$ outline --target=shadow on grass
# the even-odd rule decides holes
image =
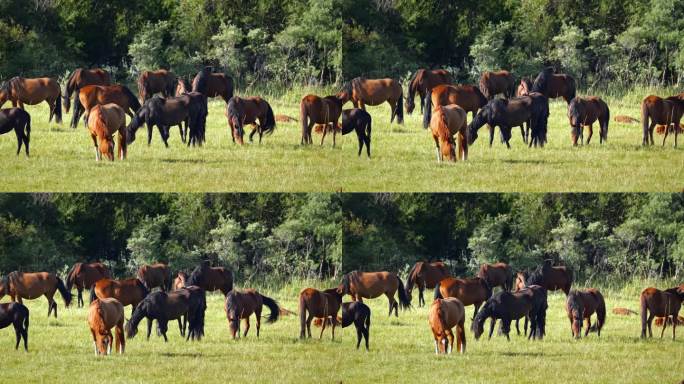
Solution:
[[[159,355],[166,357],[207,357],[206,354],[199,353],[183,352],[163,352]]]

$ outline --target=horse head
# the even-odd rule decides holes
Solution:
[[[471,145],[475,142],[478,136],[477,132],[483,125],[492,123],[494,119],[494,103],[496,103],[498,98],[487,104],[479,110],[471,122],[468,126],[468,144]]]
[[[487,301],[484,306],[480,310],[475,317],[472,322],[471,329],[473,332],[475,339],[478,340],[484,331],[484,324],[487,318],[490,317],[491,311],[491,306],[490,301]]]

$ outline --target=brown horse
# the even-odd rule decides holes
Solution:
[[[17,156],[20,152],[22,144],[24,145],[26,157],[29,157],[29,150],[31,127],[31,117],[27,112],[19,108],[9,108],[0,110],[0,135],[14,130],[17,140]]]
[[[492,264],[482,264],[478,272],[477,277],[485,280],[492,289],[495,287],[499,286],[506,291],[511,291],[513,283],[513,275],[512,268],[506,263],[499,262]]]
[[[54,299],[54,294],[58,290],[64,300],[65,307],[69,306],[72,298],[70,293],[66,288],[62,281],[56,274],[48,272],[25,273],[23,272],[14,271],[3,277],[0,283],[0,300],[4,295],[9,295],[12,301],[23,303],[23,299],[32,300],[44,295],[48,301],[48,318],[53,311],[56,319],[57,317],[57,305]]]
[[[512,74],[509,71],[503,70],[502,71],[492,72],[486,71],[481,74],[479,81],[479,88],[488,100],[490,100],[498,94],[503,94],[506,98],[510,98],[514,96],[515,88],[515,82]]]
[[[529,78],[525,77],[521,79],[519,84],[516,90],[516,96],[518,97],[528,95],[531,91],[532,86],[532,82]]]
[[[539,266],[526,280],[526,286],[535,285],[539,285],[550,291],[559,290],[563,290],[566,296],[569,294],[573,281],[573,274],[571,270],[564,266],[552,266],[550,260],[545,260],[542,266]]]
[[[576,290],[571,291],[567,298],[565,308],[571,325],[572,335],[577,339],[581,338],[582,322],[585,321],[586,327],[584,336],[587,336],[591,328],[591,316],[595,313],[597,317],[596,329],[599,337],[601,330],[605,323],[606,313],[605,301],[601,293],[596,289],[590,288],[582,291]]]
[[[524,289],[526,286],[526,282],[529,276],[530,275],[526,272],[517,272],[514,284],[514,288],[513,291],[515,292],[519,290]]]
[[[249,318],[253,313],[256,318],[256,326],[257,338],[259,337],[262,306],[267,306],[270,310],[270,314],[267,320],[268,323],[272,323],[278,320],[280,312],[280,308],[276,301],[259,293],[253,289],[248,289],[241,292],[231,291],[226,297],[224,309],[226,314],[230,329],[233,339],[240,337],[240,319],[244,320],[245,328],[243,337],[246,337],[250,327]]]
[[[588,145],[593,134],[593,123],[598,121],[600,128],[600,143],[607,141],[608,131],[608,127],[610,119],[610,114],[608,106],[601,98],[594,96],[590,96],[585,98],[576,97],[572,99],[568,106],[568,116],[572,131],[571,135],[573,146],[577,146],[578,137],[583,145],[583,127],[589,127],[589,134],[587,140]]]
[[[565,74],[553,74],[553,67],[547,67],[540,72],[532,85],[531,92],[538,92],[549,98],[563,97],[565,101],[569,104],[571,100],[575,98],[576,92],[576,87],[575,80],[572,76]]]
[[[259,136],[259,144],[261,144],[263,134],[271,135],[276,127],[274,113],[269,103],[260,97],[252,97],[242,98],[235,96],[229,100],[227,105],[225,115],[227,117],[234,143],[236,139],[239,144],[243,145],[244,125],[252,125],[253,128],[249,136],[250,143],[252,142],[254,134],[258,132]]]
[[[102,279],[96,282],[91,289],[91,302],[97,298],[101,299],[108,298],[112,298],[116,299],[124,306],[132,305],[132,313],[140,302],[149,294],[149,290],[145,286],[142,281],[136,278],[121,280],[115,280],[106,278],[108,279]]]
[[[342,112],[342,106],[347,100],[347,93],[343,92],[333,96],[327,96],[323,98],[315,95],[307,95],[303,97],[300,103],[300,118],[302,133],[300,145],[312,144],[312,129],[315,124],[322,124],[329,128],[333,133],[333,147],[335,146],[338,121]],[[328,129],[324,129],[321,144],[322,144]]]
[[[171,275],[171,271],[167,264],[160,263],[156,263],[151,265],[144,265],[139,268],[137,272],[137,278],[142,281],[146,288],[151,291],[153,288],[158,287],[163,291],[167,291],[171,289],[172,280]]]
[[[401,280],[395,273],[387,272],[365,272],[353,271],[343,276],[342,282],[338,288],[341,294],[349,294],[353,301],[363,301],[363,298],[371,299],[384,295],[388,298],[389,304],[389,314],[391,317],[392,309],[398,318],[398,308],[406,309],[410,308],[410,300]],[[398,292],[399,303],[395,300],[394,295]]]
[[[435,345],[435,354],[448,354],[452,352],[454,343],[454,335],[452,330],[453,326],[457,328],[457,351],[461,353],[465,353],[466,348],[465,325],[465,309],[463,304],[457,298],[448,298],[444,299],[435,299],[429,310],[428,319],[433,334]]]
[[[435,86],[443,84],[452,84],[452,77],[448,71],[441,69],[432,70],[424,69],[418,69],[410,81],[408,89],[408,96],[405,103],[406,112],[410,115],[415,108],[414,100],[415,98],[415,94],[418,93],[420,100],[421,115],[423,112],[425,102],[425,98]]]
[[[226,103],[233,97],[234,86],[232,78],[223,73],[213,73],[213,67],[206,67],[197,73],[192,82],[192,91],[201,93],[210,98],[220,96],[223,98]]]
[[[651,287],[644,289],[640,296],[640,312],[642,329],[641,338],[645,338],[647,327],[649,337],[653,337],[651,327],[653,319],[655,316],[661,317],[670,318],[673,330],[673,341],[675,337],[678,314],[684,299],[684,286],[680,286],[667,289],[662,291],[658,289]],[[663,337],[665,329],[667,325],[667,321],[665,321],[661,333],[661,338]]]
[[[114,133],[118,132],[118,155],[119,159],[124,160],[127,155],[127,133],[125,121],[125,114],[123,109],[114,103],[94,106],[90,111],[87,124],[93,143],[95,147],[96,161],[100,161],[103,155],[111,161],[114,161],[114,141],[113,137]]]
[[[13,302],[14,303],[6,303],[0,304],[0,329],[13,325],[15,332],[16,343],[15,346],[15,350],[18,349],[21,339],[23,339],[25,352],[29,350],[27,346],[28,340],[29,316],[29,311],[27,307],[22,304]]]
[[[231,271],[222,267],[211,267],[208,261],[204,260],[193,271],[190,276],[186,281],[186,287],[194,285],[202,288],[207,291],[221,290],[225,297],[233,288],[233,275]]]
[[[177,83],[176,77],[174,73],[165,69],[161,69],[156,71],[143,71],[139,76],[137,84],[138,84],[139,96],[141,103],[148,99],[157,93],[161,93],[165,97],[170,97],[174,96]]]
[[[491,288],[485,280],[477,277],[473,278],[465,278],[463,279],[451,277],[444,278],[435,286],[434,295],[435,299],[454,297],[460,300],[464,306],[474,305],[474,311],[473,318],[476,316],[480,306],[490,298],[492,294]]]
[[[67,114],[70,108],[70,98],[72,93],[74,93],[74,110],[71,125],[72,128],[76,128],[78,119],[82,113],[81,107],[79,100],[79,90],[83,87],[89,85],[110,85],[111,81],[109,73],[102,69],[97,68],[93,69],[87,69],[79,68],[72,73],[68,79],[63,94],[63,105]]]
[[[104,355],[111,354],[112,344],[116,344],[115,347],[117,353],[123,354],[125,350],[124,321],[124,306],[117,300],[113,298],[95,299],[90,305],[87,319],[93,339],[95,355]],[[116,338],[116,342],[111,334],[111,328],[115,328]]]
[[[66,287],[68,291],[71,291],[72,287],[75,286],[77,290],[77,303],[78,307],[82,307],[84,303],[82,295],[83,290],[85,289],[89,290],[93,285],[97,281],[104,278],[111,278],[111,274],[108,268],[103,264],[99,262],[93,263],[76,263],[67,275]]]
[[[84,120],[87,122],[90,110],[97,105],[101,105],[113,103],[122,108],[124,112],[132,118],[135,116],[135,112],[142,106],[136,97],[126,86],[120,85],[103,86],[95,85],[89,85],[81,88],[78,95],[83,110],[78,113],[84,112]]]
[[[177,290],[184,288],[186,285],[186,281],[188,277],[187,273],[180,271],[179,270],[176,277],[173,281],[173,285],[172,287],[174,291]]]
[[[186,93],[188,93],[192,92],[192,87],[191,82],[188,78],[184,77],[178,77],[175,92],[175,96],[180,96]]]
[[[462,108],[467,112],[472,112],[473,118],[478,110],[487,104],[488,100],[477,87],[469,85],[439,85],[434,87],[426,99],[425,113],[423,117],[423,127],[427,128],[430,124],[433,107],[439,105],[444,106],[452,104],[456,104]]]
[[[398,80],[389,78],[379,79],[367,79],[358,77],[351,80],[344,89],[353,105],[357,108],[365,110],[365,105],[375,106],[380,105],[386,102],[391,106],[391,118],[390,123],[392,123],[396,116],[398,124],[403,124],[403,92],[401,84]]]
[[[423,292],[427,288],[432,289],[443,279],[450,276],[450,274],[445,264],[440,261],[427,263],[421,261],[414,264],[414,265],[409,271],[405,287],[408,298],[412,298],[412,290],[414,285],[418,286],[419,294],[419,307],[422,307],[425,303]]]
[[[437,156],[437,162],[441,163],[445,157],[450,161],[467,160],[468,152],[468,126],[466,122],[466,113],[464,109],[457,105],[451,105],[443,106],[437,105],[433,112],[432,118],[430,124],[432,136],[436,146]],[[458,139],[458,157],[455,151],[456,142],[454,136],[456,135]]]
[[[657,96],[651,95],[644,98],[641,104],[641,118],[643,126],[643,136],[642,145],[649,145],[649,137],[650,139],[650,144],[654,145],[653,134],[653,130],[656,125],[663,125],[669,128],[665,130],[662,144],[664,147],[671,125],[675,135],[674,145],[676,148],[681,118],[684,114],[684,93],[677,96],[671,96],[664,99]]]
[[[314,318],[321,318],[325,319],[332,318],[330,322],[332,325],[332,338],[334,341],[334,331],[337,324],[337,314],[342,303],[343,293],[337,288],[328,289],[321,291],[311,288],[306,288],[299,292],[300,340],[307,337],[311,338],[311,323]],[[321,339],[326,326],[327,321],[322,321],[322,327],[319,339]]]
[[[31,78],[14,77],[0,86],[0,108],[4,105],[7,100],[12,102],[13,107],[18,107],[24,110],[24,104],[32,105],[36,105],[44,101],[48,104],[50,112],[49,115],[49,123],[54,117],[56,123],[61,124],[62,120],[62,112],[60,100],[60,87],[57,80],[49,77],[31,79]]]

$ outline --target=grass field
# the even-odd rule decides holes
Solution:
[[[46,319],[47,307],[45,298],[28,302],[31,313],[29,353],[13,350],[14,334],[11,328],[0,331],[0,351],[3,382],[68,382],[147,383],[194,382],[201,383],[262,382],[285,383],[331,382],[474,383],[572,382],[583,383],[677,383],[684,378],[684,331],[675,342],[668,338],[643,341],[639,339],[640,326],[638,316],[614,316],[609,311],[617,306],[637,310],[639,289],[650,282],[615,291],[604,289],[609,315],[600,340],[594,333],[585,339],[573,341],[563,307],[564,295],[557,293],[550,295],[546,339],[535,343],[512,334],[510,343],[501,337],[476,341],[467,330],[467,351],[466,355],[434,356],[432,336],[427,323],[427,308],[417,308],[401,314],[398,319],[386,315],[387,301],[383,298],[367,301],[372,308],[371,351],[355,350],[355,332],[353,327],[338,331],[336,340],[332,343],[328,329],[323,340],[299,340],[298,316],[288,316],[273,324],[263,324],[260,340],[252,333],[245,339],[234,341],[230,339],[222,307],[222,297],[212,294],[208,300],[206,338],[200,342],[182,341],[174,324],[170,326],[168,344],[155,336],[148,342],[140,335],[127,342],[126,355],[95,358],[86,319],[86,309],[64,309],[60,299],[60,319]],[[273,292],[263,291],[278,300],[287,309],[296,310],[296,296],[304,282]],[[467,307],[467,316],[472,316],[472,307]]]
[[[265,138],[262,145],[248,144],[243,147],[235,146],[229,137],[224,113],[225,103],[216,100],[211,102],[207,131],[207,146],[190,150],[181,143],[177,129],[173,128],[169,149],[164,148],[157,132],[153,136],[152,147],[146,147],[144,130],[138,133],[138,140],[130,147],[128,161],[102,164],[95,163],[91,139],[82,125],[74,131],[66,125],[47,124],[47,109],[46,105],[28,107],[33,122],[31,159],[15,155],[16,141],[12,132],[0,137],[0,161],[5,165],[0,172],[0,191],[175,191],[276,191],[280,192],[303,191],[545,191],[681,191],[684,187],[684,142],[676,149],[672,148],[673,139],[663,148],[659,145],[648,148],[641,148],[641,129],[639,124],[630,125],[611,122],[608,144],[600,145],[596,134],[591,145],[573,148],[570,144],[565,102],[552,101],[549,125],[549,144],[543,149],[529,149],[524,146],[518,130],[514,131],[510,151],[496,140],[493,148],[487,148],[486,127],[480,131],[480,139],[471,147],[469,162],[439,165],[435,161],[434,145],[431,136],[421,127],[421,118],[418,113],[406,117],[405,126],[389,125],[389,105],[368,108],[373,117],[373,159],[356,158],[357,142],[354,134],[341,137],[337,148],[331,149],[331,139],[322,148],[318,144],[308,147],[301,147],[299,123],[280,123],[274,135]],[[643,95],[651,93],[668,94],[673,90],[640,89],[618,98],[607,97],[612,116],[625,115],[639,118],[639,103]],[[323,89],[297,89],[276,98],[267,96],[276,113],[298,118],[298,102],[302,95],[312,92],[323,94]]]

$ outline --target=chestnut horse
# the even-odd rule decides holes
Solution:
[[[462,108],[467,112],[472,112],[474,118],[477,111],[488,103],[487,99],[477,87],[469,85],[443,85],[445,84],[434,87],[429,95],[425,100],[425,113],[423,116],[423,127],[426,128],[429,126],[431,120],[433,107],[439,105],[443,106],[452,104],[456,104]]]
[[[578,137],[580,139],[580,143],[583,144],[583,127],[589,127],[589,134],[587,140],[587,145],[589,144],[593,133],[593,123],[598,121],[600,129],[600,143],[607,141],[608,131],[608,127],[610,119],[610,114],[608,106],[601,98],[594,96],[590,96],[585,98],[576,97],[572,99],[568,106],[568,116],[570,124],[572,128],[571,135],[573,146],[577,146]]]
[[[462,278],[446,277],[436,284],[434,291],[434,299],[439,299],[443,298],[454,297],[460,300],[464,306],[474,305],[474,310],[473,319],[478,312],[480,306],[490,298],[492,294],[491,288],[485,280],[477,277],[460,279]]]
[[[124,306],[132,305],[132,313],[140,302],[149,294],[149,290],[145,286],[142,281],[136,278],[121,280],[115,280],[107,278],[96,282],[91,289],[91,302],[97,298],[101,299],[108,298],[112,298],[116,299]]]
[[[355,107],[365,110],[365,105],[375,106],[380,105],[386,102],[391,106],[391,118],[390,123],[392,123],[396,116],[398,124],[403,124],[403,92],[401,84],[398,80],[389,78],[377,79],[367,79],[360,77],[352,79],[346,86],[345,90],[350,100]]]
[[[502,71],[492,72],[486,71],[481,74],[479,81],[479,88],[488,100],[490,100],[498,94],[502,94],[507,98],[513,97],[515,92],[515,82],[513,76],[509,71],[501,70]]]
[[[18,107],[24,110],[24,104],[35,105],[45,101],[49,107],[49,123],[54,117],[56,123],[61,124],[62,120],[62,112],[60,100],[60,87],[57,80],[49,77],[31,79],[31,78],[15,77],[0,85],[0,107],[2,107],[8,99],[12,102],[13,107]]]
[[[559,290],[563,290],[566,296],[569,294],[571,286],[573,282],[573,274],[571,270],[564,266],[552,266],[550,260],[545,260],[544,264],[540,266],[530,275],[526,281],[526,286],[535,285],[539,285],[550,291]]]
[[[186,281],[186,287],[194,285],[209,291],[221,290],[225,297],[233,288],[233,275],[231,271],[222,267],[211,267],[208,261],[204,260],[193,271],[190,276]]]
[[[225,113],[234,143],[237,139],[237,143],[243,145],[244,125],[253,125],[249,138],[252,143],[254,134],[258,132],[259,136],[259,144],[261,144],[263,134],[271,135],[276,127],[276,123],[273,111],[269,103],[260,97],[252,97],[242,98],[234,95],[228,102]]]
[[[328,322],[327,319],[332,318],[330,322],[332,325],[332,340],[334,340],[334,331],[337,324],[337,314],[341,306],[343,294],[339,288],[328,289],[321,291],[312,288],[306,288],[299,292],[300,339],[306,338],[308,333],[308,338],[311,338],[311,323],[314,317],[325,319],[322,323],[321,333],[319,338],[322,339],[323,333]]]
[[[97,281],[104,278],[111,278],[111,274],[108,268],[103,264],[99,262],[93,263],[76,263],[67,275],[66,284],[67,291],[71,291],[73,286],[75,286],[77,290],[77,303],[78,307],[82,307],[84,303],[82,295],[83,290],[85,289],[89,290],[93,285]]]
[[[10,303],[4,303],[0,304],[0,329],[6,328],[10,325],[13,325],[16,339],[15,350],[18,349],[21,340],[23,339],[25,352],[29,350],[27,346],[28,340],[29,316],[29,311],[27,307],[19,303],[14,302]]]
[[[127,134],[124,110],[116,104],[110,102],[109,104],[97,105],[92,108],[88,117],[87,125],[95,148],[96,161],[100,161],[103,155],[111,161],[114,161],[114,144],[113,135],[118,132],[118,156],[120,160],[126,159],[127,153]]]
[[[419,294],[419,307],[424,306],[425,302],[423,293],[426,288],[432,289],[443,279],[450,276],[450,274],[445,264],[441,261],[431,262],[423,262],[421,261],[414,264],[414,266],[409,270],[405,288],[408,297],[412,298],[412,290],[414,285],[418,286]]]
[[[492,289],[495,287],[499,286],[506,291],[511,291],[513,283],[513,274],[512,269],[507,263],[497,262],[499,263],[489,264],[485,263],[480,266],[477,276],[478,277],[485,280]]]
[[[519,84],[516,90],[516,94],[515,95],[516,97],[528,95],[531,91],[532,86],[532,82],[529,78],[525,77],[521,79]]]
[[[0,135],[14,130],[17,140],[18,145],[16,154],[19,155],[23,143],[26,156],[29,157],[29,148],[31,128],[31,119],[29,114],[25,111],[19,108],[9,108],[0,110]]]
[[[178,290],[184,288],[186,284],[186,281],[188,277],[187,273],[180,271],[179,270],[176,277],[173,282],[173,291]]]
[[[141,103],[148,99],[157,93],[161,93],[165,97],[174,97],[177,83],[175,74],[173,72],[163,69],[155,71],[143,71],[139,76],[137,84],[138,84],[139,96]]]
[[[640,297],[640,312],[642,329],[641,338],[646,338],[646,330],[648,327],[648,336],[652,337],[651,325],[654,317],[659,317],[670,318],[673,330],[673,340],[675,340],[676,327],[678,316],[684,297],[684,286],[680,286],[667,289],[662,291],[652,287],[647,288],[642,291]],[[668,322],[664,321],[661,333],[662,338]]]
[[[408,96],[405,103],[406,112],[410,115],[415,108],[414,100],[415,98],[415,94],[418,93],[420,100],[421,115],[424,112],[425,98],[435,86],[443,84],[452,84],[452,79],[450,74],[448,71],[441,69],[432,70],[426,69],[418,69],[415,73],[410,81],[408,88]]]
[[[141,105],[137,98],[126,86],[120,85],[103,86],[95,85],[89,85],[81,88],[78,95],[83,110],[78,113],[84,112],[84,120],[87,121],[91,109],[98,105],[110,104],[111,103],[118,105],[127,114],[132,118],[135,116],[135,112],[139,110]]]
[[[254,314],[256,318],[256,334],[258,339],[260,330],[262,306],[267,306],[270,310],[270,314],[267,320],[268,323],[272,323],[278,320],[280,312],[280,308],[276,301],[266,296],[262,295],[252,288],[239,292],[233,289],[226,297],[224,308],[233,340],[240,337],[240,319],[244,320],[245,328],[243,337],[246,337],[250,327],[249,317]]]
[[[553,67],[547,67],[540,72],[532,85],[531,92],[538,92],[549,98],[563,97],[565,101],[569,104],[572,99],[576,97],[576,87],[575,80],[572,76],[565,74],[553,74]]]
[[[192,82],[192,91],[201,93],[209,98],[220,96],[225,100],[226,104],[233,96],[234,87],[232,78],[223,73],[213,73],[213,67],[206,67],[197,73]]]
[[[430,124],[432,136],[436,146],[437,156],[437,162],[440,163],[446,158],[451,161],[461,160],[466,161],[468,156],[468,127],[466,121],[466,113],[464,109],[457,105],[454,104],[445,106],[437,105],[433,112],[432,118]],[[455,150],[456,143],[454,137],[456,135],[458,139],[458,157]]]
[[[649,145],[649,137],[650,139],[650,144],[654,145],[653,134],[653,130],[656,125],[664,125],[669,128],[664,130],[663,146],[670,130],[669,127],[672,125],[675,136],[674,146],[676,147],[681,119],[684,114],[684,93],[677,96],[671,96],[664,99],[657,96],[651,95],[644,98],[641,104],[641,118],[643,126],[643,136],[642,145]]]
[[[62,281],[56,274],[48,272],[25,273],[23,272],[13,271],[0,279],[0,300],[4,295],[9,295],[12,302],[16,301],[22,304],[24,299],[30,300],[39,298],[44,295],[48,301],[48,318],[53,311],[56,319],[57,317],[57,305],[54,299],[55,292],[59,291],[63,299],[66,307],[70,305],[72,297],[70,292],[66,288]]]
[[[344,275],[341,283],[339,287],[341,293],[350,295],[353,301],[363,301],[363,298],[371,299],[384,295],[388,298],[389,306],[390,317],[393,309],[397,318],[398,316],[398,308],[400,307],[404,310],[410,308],[410,300],[406,292],[403,284],[400,278],[394,273],[384,271],[378,272],[365,272],[353,271]],[[395,300],[394,295],[398,292],[399,303]]]
[[[186,93],[192,92],[192,88],[191,81],[186,77],[181,77],[183,76],[179,77],[178,76],[175,92],[175,96],[179,96]]]
[[[372,119],[370,114],[363,110],[356,108],[351,109],[346,109],[342,111],[341,135],[345,135],[355,130],[358,139],[359,147],[357,156],[360,156],[364,145],[366,145],[367,155],[370,159],[371,153],[371,148],[370,150],[371,141]]]
[[[300,145],[313,144],[311,135],[313,126],[317,124],[322,124],[327,127],[323,131],[321,145],[323,145],[323,141],[328,130],[331,129],[333,133],[333,148],[336,143],[336,136],[338,121],[342,112],[342,106],[347,100],[347,93],[343,92],[333,96],[327,96],[323,98],[315,95],[307,95],[303,97],[300,103],[300,118],[302,133]]]
[[[82,107],[79,101],[79,90],[83,87],[89,85],[110,85],[111,83],[110,76],[108,72],[102,69],[97,68],[93,69],[87,69],[79,68],[72,73],[68,79],[63,94],[63,105],[67,114],[70,108],[70,98],[72,93],[74,93],[74,108],[71,126],[72,128],[76,128],[78,120],[82,112]]]
[[[90,305],[87,319],[93,339],[95,355],[104,355],[111,354],[112,344],[116,344],[115,347],[117,353],[123,354],[125,350],[124,323],[124,307],[119,301],[113,298],[95,299]],[[111,334],[111,328],[115,328],[116,338],[116,342]]]
[[[466,350],[465,323],[465,309],[463,303],[456,298],[451,297],[444,299],[435,299],[429,310],[428,319],[433,334],[435,345],[435,354],[451,354],[454,344],[454,335],[452,329],[456,326],[457,351],[464,354]]]
[[[586,326],[584,337],[587,336],[591,328],[591,316],[595,313],[597,317],[596,329],[599,337],[601,330],[605,323],[606,313],[605,301],[599,290],[592,288],[584,290],[575,290],[571,291],[567,298],[565,307],[567,315],[571,325],[572,336],[577,339],[581,338],[582,324],[585,320]]]
[[[171,271],[167,264],[160,263],[156,263],[151,265],[144,265],[139,268],[137,272],[137,278],[142,281],[146,288],[151,291],[153,288],[158,287],[163,291],[167,291],[171,289],[172,280],[171,275]]]

